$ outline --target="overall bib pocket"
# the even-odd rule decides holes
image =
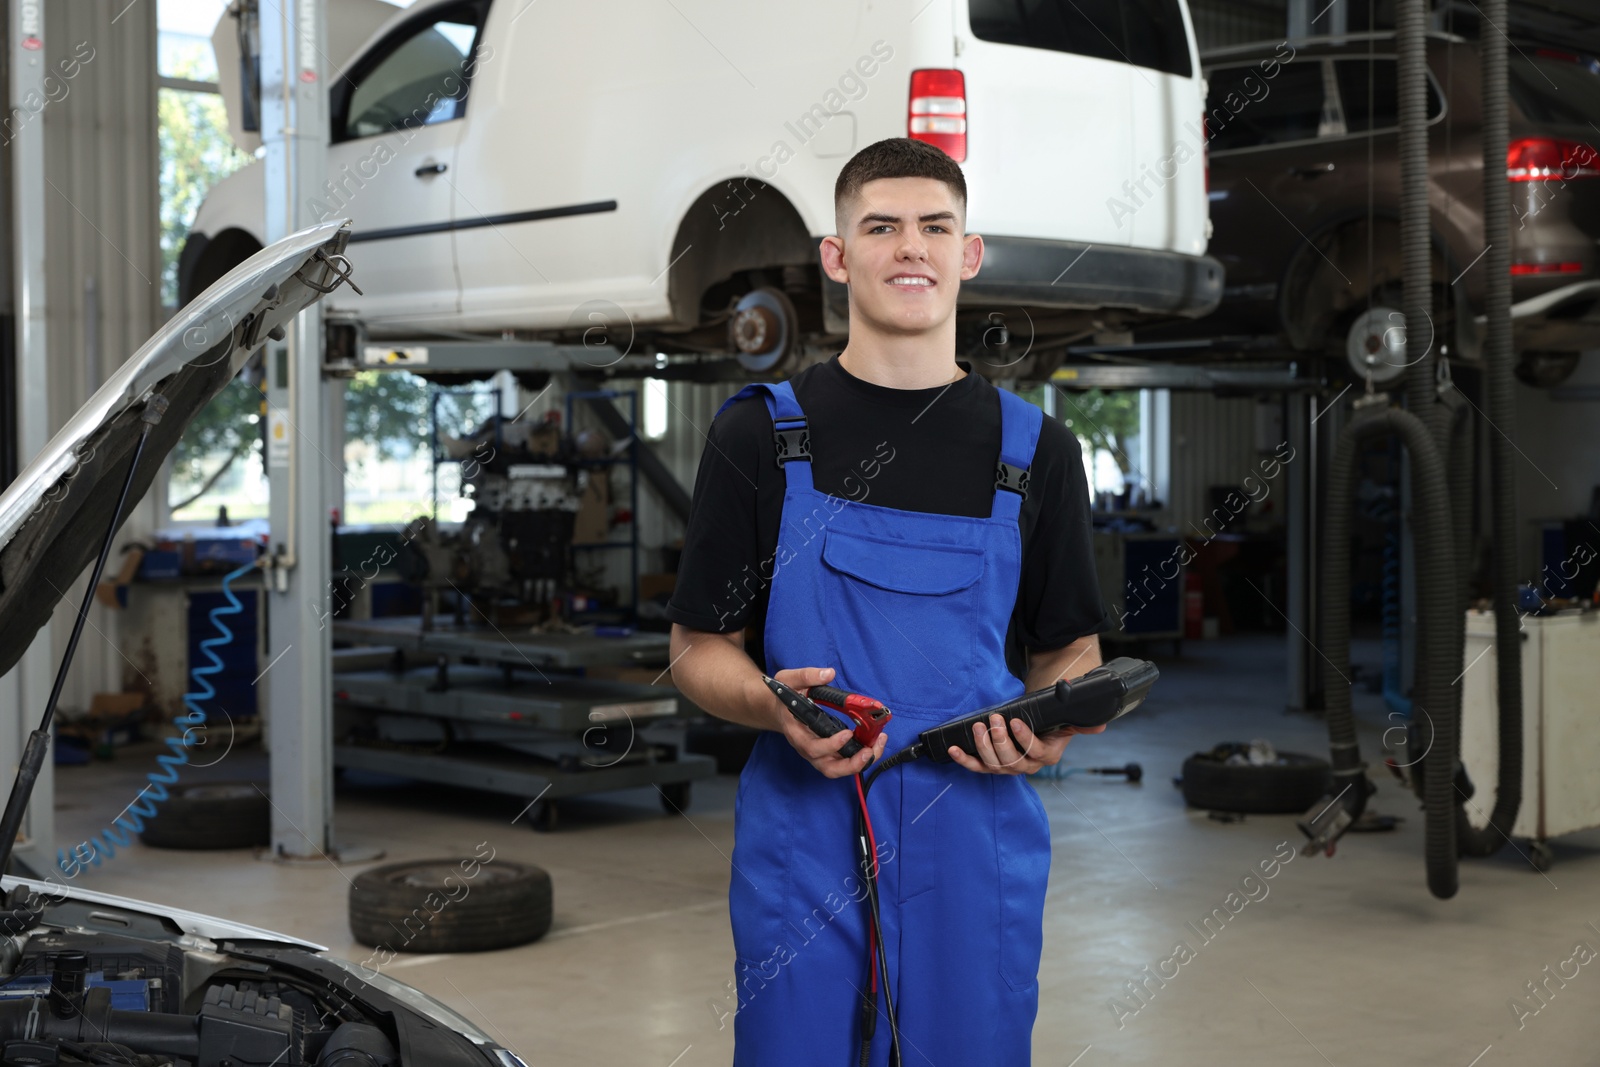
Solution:
[[[885,539],[829,528],[823,536],[820,605],[830,620],[828,628],[842,682],[895,708],[897,703],[956,709],[963,707],[973,687],[978,628],[982,615],[981,585],[986,560],[980,547]]]

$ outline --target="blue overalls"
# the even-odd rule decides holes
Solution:
[[[1002,443],[991,515],[983,518],[906,511],[835,497],[814,490],[805,419],[789,383],[749,385],[724,404],[761,391],[772,415],[786,487],[765,632],[766,670],[834,666],[833,685],[880,699],[893,711],[885,757],[908,745],[924,727],[1018,696],[1026,687],[1006,667],[1005,641],[1018,590],[1022,555],[1018,515],[1041,426],[1041,409],[1001,389]],[[867,796],[878,848],[881,919],[905,1065],[1012,1067],[1029,1064],[1050,853],[1049,825],[1042,803],[1026,777],[982,774],[921,759],[886,771]],[[735,1067],[850,1067],[858,1062],[860,993],[868,979],[868,904],[854,835],[855,781],[823,777],[777,732],[763,731],[741,776],[737,792],[730,904],[736,959]],[[887,1064],[890,1034],[881,998],[870,1063]]]

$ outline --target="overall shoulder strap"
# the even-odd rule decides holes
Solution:
[[[1001,449],[996,471],[995,489],[991,517],[1004,517],[1014,519],[1019,515],[1021,503],[1027,494],[1030,470],[1035,455],[1043,418],[1041,409],[1010,391],[997,388],[1001,403]]]
[[[761,393],[773,420],[775,462],[784,471],[788,484],[801,488],[812,488],[811,455],[809,449],[809,431],[806,418],[795,396],[791,383],[787,380],[776,383],[753,383],[742,388],[719,407],[717,415],[739,399]]]

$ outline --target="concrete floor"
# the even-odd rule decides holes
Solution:
[[[1463,864],[1461,893],[1450,902],[1432,899],[1424,883],[1421,818],[1415,800],[1385,775],[1373,806],[1406,819],[1395,833],[1347,837],[1334,858],[1296,856],[1207,944],[1191,931],[1259,864],[1302,839],[1288,815],[1223,824],[1186,809],[1171,781],[1188,753],[1227,739],[1266,737],[1283,749],[1325,753],[1327,739],[1318,720],[1282,714],[1283,656],[1280,639],[1246,637],[1185,644],[1182,660],[1159,660],[1164,678],[1143,708],[1099,737],[1079,738],[1068,750],[1069,765],[1144,765],[1142,786],[1088,776],[1037,783],[1056,830],[1034,1061],[1043,1067],[1143,1064],[1248,1065],[1397,1064],[1454,1066],[1592,1062],[1600,965],[1584,968],[1520,1026],[1509,1004],[1529,981],[1565,965],[1579,942],[1600,950],[1600,831],[1560,839],[1553,870],[1540,876],[1514,851]],[[385,848],[388,860],[469,853],[484,841],[501,857],[538,863],[550,871],[555,887],[555,927],[538,943],[494,954],[400,957],[385,970],[460,1010],[534,1065],[684,1067],[729,1063],[733,1046],[727,990],[733,955],[726,911],[734,779],[699,784],[687,818],[666,816],[651,792],[620,794],[568,806],[561,831],[541,835],[511,821],[523,804],[516,799],[412,785],[340,785],[336,819],[339,840]],[[238,853],[163,852],[138,847],[81,877],[84,886],[228,916],[311,939],[354,961],[369,957],[345,926],[347,880],[355,870],[323,861],[286,867]],[[57,769],[58,827],[62,840],[79,840],[117,812],[138,789],[154,754],[127,750],[113,764]],[[1194,955],[1134,1013],[1125,985],[1170,956],[1181,939]],[[193,778],[264,776],[260,752],[238,752]],[[1364,709],[1363,756],[1378,764],[1384,720],[1374,697],[1357,692]]]

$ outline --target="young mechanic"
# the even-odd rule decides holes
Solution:
[[[779,384],[747,386],[718,410],[700,462],[675,592],[670,605],[674,684],[709,713],[762,730],[737,791],[730,905],[736,957],[735,1067],[843,1067],[858,1061],[869,917],[854,834],[855,774],[911,742],[928,726],[1085,673],[1101,663],[1097,635],[1106,625],[1092,558],[1089,497],[1079,445],[1070,430],[955,359],[957,292],[983,264],[983,239],[965,232],[966,187],[960,167],[935,146],[898,137],[866,147],[843,166],[835,192],[837,234],[821,241],[822,269],[849,288],[849,340],[842,353]],[[955,764],[915,761],[887,772],[868,796],[877,845],[882,927],[905,1064],[1008,1067],[1029,1063],[1050,849],[1048,816],[1025,775],[1061,760],[1070,732],[1040,737],[997,716],[974,730],[980,759],[952,749]],[[764,684],[760,667],[795,689],[829,683],[882,700],[894,717],[874,748],[841,758],[849,730],[820,740],[790,714]],[[880,1014],[870,1060],[887,1062],[890,1028]]]

